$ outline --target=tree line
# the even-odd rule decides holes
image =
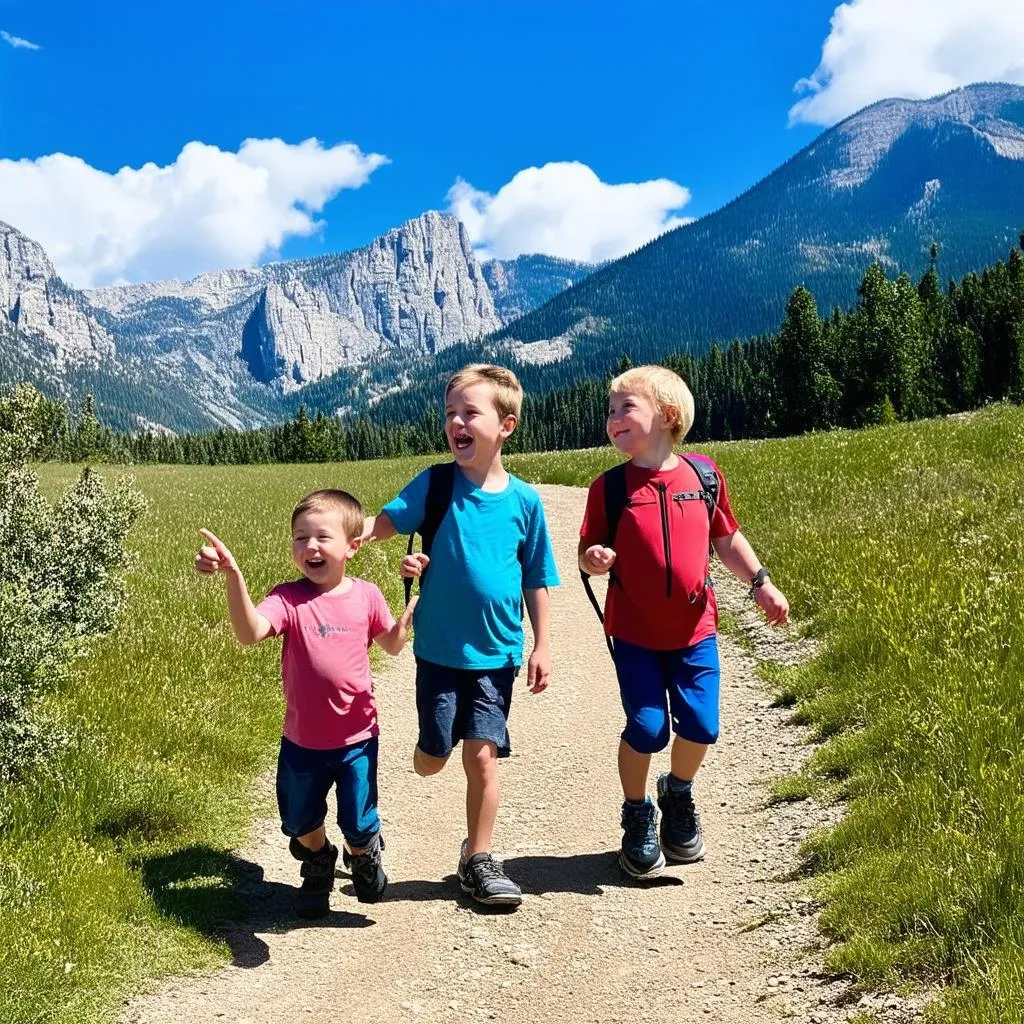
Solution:
[[[990,401],[1024,399],[1024,234],[1006,260],[941,287],[936,246],[927,269],[916,285],[905,272],[891,281],[877,261],[864,271],[855,307],[822,317],[809,290],[801,285],[791,291],[779,333],[713,347],[697,358],[686,352],[669,353],[659,361],[680,373],[695,394],[696,414],[690,441],[773,437],[837,427],[854,427],[968,411]],[[115,433],[99,424],[89,396],[73,420],[57,402],[41,402],[45,457],[56,460],[208,464],[345,461],[434,453],[445,451],[440,401],[420,391],[403,403],[384,403],[375,413],[341,418],[300,406],[291,421],[250,431],[227,430],[175,435],[168,432]],[[631,364],[631,353],[622,352],[605,372],[543,394],[527,394],[519,427],[511,440],[510,451],[536,451],[591,447],[606,443],[604,428],[608,379]]]

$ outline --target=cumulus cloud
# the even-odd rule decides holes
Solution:
[[[666,231],[688,221],[676,214],[692,198],[688,189],[666,178],[636,183],[611,184],[601,181],[592,169],[580,162],[554,162],[521,170],[494,195],[479,190],[460,178],[448,192],[449,210],[464,222],[478,254],[483,258],[509,259],[524,253],[540,253],[580,261],[595,262],[619,257]]]
[[[1024,83],[1024,3],[1016,0],[851,0],[836,7],[819,65],[810,76],[796,83],[796,92],[807,94],[790,109],[790,124],[800,122],[829,125],[880,99],[897,97],[911,99],[931,97],[971,83],[989,81]]]
[[[212,269],[248,266],[276,252],[288,237],[313,235],[322,225],[317,215],[340,190],[360,188],[387,158],[378,154],[365,154],[352,142],[326,147],[314,138],[294,145],[278,139],[248,139],[233,153],[197,141],[186,144],[174,162],[162,167],[150,162],[138,168],[125,167],[113,174],[92,167],[79,158],[57,153],[32,160],[0,160],[0,218],[41,243],[63,278],[78,287],[179,277],[187,278]]]
[[[42,47],[26,39],[11,34],[4,30],[0,30],[0,38],[9,45],[14,48],[28,49],[34,51],[40,51]]]

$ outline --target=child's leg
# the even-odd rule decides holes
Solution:
[[[652,754],[661,750],[667,745],[670,734],[665,675],[661,653],[615,639],[615,665],[626,722],[619,745],[618,767],[625,800],[642,801],[646,798],[647,778]]]
[[[683,781],[692,782],[704,759],[709,748],[709,744],[692,742],[677,735],[674,740],[671,751],[671,774]]]
[[[714,743],[718,737],[720,673],[716,636],[712,636],[686,649],[673,653],[669,661],[671,680],[669,692],[676,734],[672,750],[671,772],[660,776],[658,782],[658,802],[662,811],[661,844],[666,856],[677,862],[690,863],[703,859],[705,852],[700,819],[693,800],[692,783],[710,744]]]
[[[419,736],[413,754],[413,768],[420,777],[434,775],[443,769],[449,758],[455,742],[457,699],[461,671],[416,658],[416,698],[419,729]]]
[[[462,760],[467,780],[466,807],[468,841],[466,848],[466,857],[490,851],[500,795],[500,789],[497,771],[497,748],[494,741],[467,739],[463,741]]]
[[[338,808],[338,822],[352,856],[346,858],[346,864],[350,863],[354,890],[359,902],[375,903],[383,896],[388,880],[383,868],[381,858],[383,843],[380,833],[381,825],[377,807],[378,798],[377,779],[378,739],[374,737],[345,748],[340,753],[336,766],[336,789]]]

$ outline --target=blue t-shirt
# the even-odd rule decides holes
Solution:
[[[436,664],[459,669],[484,669],[523,664],[522,591],[558,585],[559,581],[541,502],[535,490],[513,475],[502,492],[487,492],[473,485],[460,470],[455,471],[452,501],[433,541],[430,564],[414,616],[414,654]],[[407,534],[416,531],[424,518],[429,470],[416,476],[383,510],[399,533]]]

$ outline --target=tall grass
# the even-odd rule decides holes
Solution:
[[[195,967],[224,955],[209,939],[216,921],[234,910],[231,894],[236,866],[226,853],[240,842],[254,814],[250,782],[272,759],[281,722],[277,644],[239,649],[227,624],[222,581],[198,579],[192,566],[200,525],[215,530],[236,554],[254,597],[296,573],[289,560],[289,513],[297,497],[320,486],[344,486],[375,510],[424,460],[325,467],[142,467],[135,475],[151,509],[131,538],[143,566],[132,578],[129,602],[115,631],[97,647],[70,685],[52,698],[53,711],[68,723],[75,741],[45,775],[0,796],[0,1019],[6,1024],[93,1022],[112,1014],[121,996],[146,976]],[[396,609],[401,599],[395,545],[373,545],[357,554],[353,572],[376,580]],[[77,470],[50,466],[42,469],[43,486],[57,490],[75,477]]]
[[[824,925],[838,939],[831,965],[875,984],[908,977],[952,982],[931,1016],[937,1021],[983,1024],[1024,1020],[1024,777],[1021,632],[1024,540],[1024,410],[996,407],[967,418],[777,441],[708,446],[725,470],[739,521],[807,627],[823,639],[824,654],[776,682],[826,742],[812,758],[811,772],[851,799],[843,824],[808,843],[806,855],[827,898]],[[248,783],[270,762],[280,725],[276,648],[268,644],[243,652],[230,639],[220,584],[196,579],[191,564],[200,524],[217,531],[238,556],[254,595],[288,575],[287,516],[294,499],[317,486],[346,486],[374,509],[428,459],[351,466],[149,467],[136,473],[152,509],[133,539],[144,563],[121,624],[53,704],[79,738],[51,772],[0,803],[0,1019],[12,1023],[98,1021],[144,976],[191,967],[223,955],[210,940],[214,922],[230,910],[234,864],[229,857],[254,813]],[[511,457],[509,467],[527,479],[583,485],[617,458],[605,450]],[[355,571],[376,580],[397,607],[396,546],[374,545],[358,554]],[[55,488],[73,474],[51,466],[43,476]]]
[[[952,983],[930,1014],[934,1021],[980,1024],[1024,1021],[1024,473],[1024,409],[994,406],[971,417],[777,441],[707,446],[724,468],[742,526],[809,628],[825,642],[819,659],[778,679],[782,693],[827,741],[812,758],[810,771],[850,797],[848,812],[839,826],[811,840],[805,851],[827,901],[822,924],[840,941],[830,959],[833,969],[851,972],[870,985],[911,977]],[[532,478],[582,484],[615,460],[608,450],[572,456],[522,456],[515,465]]]

